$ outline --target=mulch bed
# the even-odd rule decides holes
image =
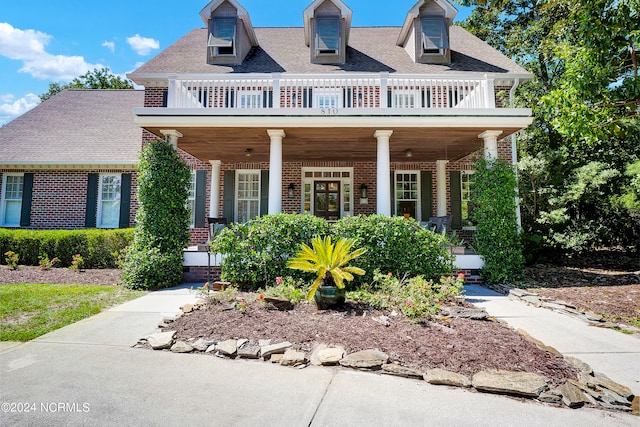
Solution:
[[[44,270],[36,266],[19,266],[19,270],[13,270],[3,265],[0,268],[0,285],[5,284],[20,284],[24,283],[35,284],[75,284],[98,285],[115,285],[119,283],[122,274],[121,270],[115,269],[92,269],[80,271],[74,270],[67,268],[52,268],[48,270]]]
[[[223,304],[215,304],[184,316],[171,323],[167,330],[177,330],[177,339],[186,340],[199,337],[221,341],[228,339],[248,339],[255,344],[262,339],[271,339],[275,342],[290,341],[296,349],[311,352],[319,343],[343,345],[348,353],[366,349],[378,349],[388,354],[391,360],[415,369],[441,368],[471,376],[484,369],[498,369],[533,372],[543,376],[553,383],[561,384],[568,378],[576,378],[576,372],[562,358],[541,349],[510,328],[496,321],[481,321],[465,319],[451,319],[428,321],[420,323],[410,322],[402,316],[390,316],[391,326],[385,327],[372,319],[389,314],[371,310],[349,301],[343,310],[318,310],[314,304],[298,304],[292,311],[276,311],[256,299],[256,294],[242,293],[240,297],[248,303],[246,312],[228,308]]]

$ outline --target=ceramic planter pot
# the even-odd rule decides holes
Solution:
[[[345,301],[345,296],[346,290],[343,288],[341,289],[334,285],[327,285],[321,284],[317,289],[315,293],[314,298],[318,308],[323,310],[328,309],[339,307],[343,305]]]

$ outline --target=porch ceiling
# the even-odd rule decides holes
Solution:
[[[203,161],[218,160],[225,162],[268,162],[270,140],[266,129],[284,129],[286,136],[283,140],[283,162],[305,161],[376,161],[376,140],[373,133],[379,129],[389,129],[394,131],[390,139],[390,153],[392,162],[431,162],[437,160],[456,160],[482,148],[484,142],[477,136],[487,130],[503,130],[500,139],[510,135],[521,128],[472,127],[440,128],[396,128],[382,125],[377,127],[330,128],[324,127],[313,128],[279,127],[219,127],[215,128],[195,127],[171,127],[185,135],[178,140],[178,147]],[[144,127],[151,132],[162,138],[161,130],[167,127]],[[410,148],[413,157],[407,157],[404,152]],[[252,149],[251,157],[247,157],[246,149]]]

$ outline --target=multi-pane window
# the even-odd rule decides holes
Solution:
[[[396,214],[407,217],[417,218],[417,213],[419,201],[419,186],[418,181],[419,177],[417,172],[410,172],[403,171],[399,172],[396,172],[395,187],[396,203]]]
[[[415,108],[421,106],[419,95],[419,92],[412,90],[394,90],[392,93],[392,105],[389,107],[396,108]]]
[[[22,202],[24,182],[24,176],[21,174],[3,174],[2,197],[2,205],[0,211],[3,214],[0,222],[2,226],[19,226],[20,222],[22,206]]]
[[[121,174],[101,174],[100,176],[97,221],[97,227],[102,228],[119,228],[120,210],[121,186]]]
[[[316,90],[313,95],[316,108],[333,109],[342,107],[342,90]]]
[[[260,208],[260,171],[238,171],[237,174],[236,184],[237,204],[237,216],[235,220],[242,223],[247,222],[259,216]]]
[[[316,17],[316,55],[338,55],[339,47],[340,24],[338,16]]]
[[[195,227],[195,214],[196,192],[196,170],[191,171],[191,177],[190,181],[188,185],[188,196],[186,206],[189,212],[190,216],[189,224],[190,228]]]
[[[443,17],[428,17],[421,20],[422,34],[422,43],[423,53],[428,54],[442,54],[444,49],[449,49],[449,43],[447,34],[445,21]]]
[[[462,224],[463,226],[470,227],[475,225],[471,219],[471,215],[473,208],[471,201],[471,188],[475,180],[474,176],[473,171],[461,171],[461,202]]]
[[[235,55],[235,45],[236,23],[236,18],[213,18],[211,22],[211,28],[208,40],[208,46],[211,50],[211,56],[230,55]]]
[[[263,91],[240,91],[238,95],[238,103],[240,108],[261,108],[263,105],[263,99],[262,101]]]

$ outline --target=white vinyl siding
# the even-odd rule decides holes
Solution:
[[[260,171],[255,170],[236,171],[236,201],[237,205],[235,222],[245,223],[259,216],[260,208]]]
[[[15,227],[20,226],[21,213],[22,209],[22,202],[24,182],[24,174],[4,174],[2,184],[2,204],[0,208],[1,218],[0,225],[4,226]]]
[[[98,199],[97,228],[119,228],[120,210],[121,186],[121,174],[101,174],[99,182]]]

